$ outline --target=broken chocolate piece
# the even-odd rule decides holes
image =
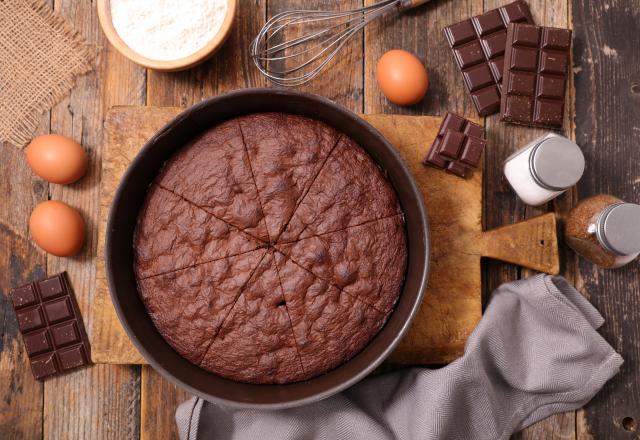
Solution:
[[[476,16],[445,28],[444,32],[457,64],[463,75],[465,85],[479,114],[485,116],[495,113],[500,110],[501,88],[507,28],[508,24],[516,22],[533,24],[533,18],[526,2],[519,0],[499,8],[491,10],[481,15]]]
[[[50,376],[60,374],[90,364],[89,344],[73,292],[63,271],[63,273],[13,289],[10,294],[27,354],[30,360],[33,375],[38,381]]]
[[[451,173],[465,178],[468,168],[476,168],[480,166],[483,152],[486,144],[484,128],[464,118],[452,113],[446,113],[437,136],[433,143],[423,164],[446,170]]]
[[[511,24],[508,29],[504,71],[505,84],[501,104],[502,117],[503,121],[535,127],[554,128],[558,129],[563,127],[564,119],[564,106],[570,54],[571,30],[534,26],[526,24]]]

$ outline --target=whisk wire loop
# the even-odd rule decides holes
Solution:
[[[385,0],[375,4],[348,11],[327,11],[291,10],[274,15],[264,26],[253,41],[250,48],[252,58],[259,71],[273,83],[284,86],[298,86],[311,80],[332,60],[351,38],[370,22],[402,4],[402,0]],[[296,36],[286,41],[287,34]],[[326,27],[316,28],[326,23]]]

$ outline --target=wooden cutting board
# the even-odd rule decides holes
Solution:
[[[391,362],[414,364],[447,363],[461,356],[465,342],[481,317],[481,256],[489,257],[517,264],[540,271],[557,274],[559,267],[555,215],[549,214],[487,232],[482,232],[482,171],[478,170],[466,180],[420,164],[438,131],[442,118],[425,116],[363,115],[365,119],[383,133],[400,152],[423,191],[430,219],[431,241],[431,264],[429,282],[423,305],[412,327],[390,359]],[[125,169],[149,137],[183,109],[178,108],[130,107],[114,107],[109,111],[105,121],[106,141],[103,150],[97,267],[97,281],[93,317],[89,324],[92,358],[95,363],[128,364],[144,364],[144,360],[131,343],[118,320],[108,292],[104,262],[104,249],[106,221],[113,194]]]

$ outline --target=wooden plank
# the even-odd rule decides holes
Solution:
[[[0,171],[0,220],[0,267],[9,268],[0,274],[0,324],[1,331],[0,336],[0,433],[7,438],[42,438],[43,415],[42,411],[44,388],[43,384],[33,379],[29,366],[22,339],[19,335],[15,314],[7,296],[11,288],[46,276],[46,254],[31,242],[28,229],[28,220],[31,212],[36,204],[48,198],[48,183],[34,174],[27,165],[23,151],[5,143],[0,143],[0,156],[4,159]],[[50,112],[46,111],[42,116],[40,124],[33,136],[50,132]],[[46,4],[53,7],[53,0],[44,0]]]
[[[573,439],[576,435],[576,425],[575,412],[573,411],[551,416],[523,430],[517,437],[524,439]],[[530,3],[537,24],[565,28],[571,28],[571,21],[568,0],[547,0],[536,4]],[[575,191],[571,190],[556,199],[550,205],[537,208],[525,206],[524,217],[531,217],[550,210],[551,208],[561,217],[565,215],[575,203],[576,196]],[[575,109],[572,74],[569,74],[568,92],[565,102],[565,129],[563,134],[569,138],[574,139],[573,117]],[[561,244],[560,249],[563,265],[561,274],[571,282],[575,283],[576,261],[575,255]],[[534,275],[533,271],[522,270],[519,277],[523,278]],[[539,130],[541,134],[546,130]]]
[[[0,169],[0,247],[0,267],[4,268],[0,273],[0,321],[0,433],[3,438],[42,438],[42,419],[43,385],[33,378],[12,305],[8,297],[9,290],[14,287],[44,277],[46,273],[46,262],[44,253],[30,241],[28,229],[28,219],[34,206],[47,198],[48,185],[32,173],[26,162],[24,152],[7,143],[0,143],[0,155],[2,162]],[[46,133],[49,129],[49,112],[43,118],[37,133]]]
[[[625,0],[613,2],[594,2],[583,0],[572,0],[572,13],[576,36],[574,51],[575,60],[576,120],[577,141],[583,147],[588,163],[587,173],[578,186],[581,198],[601,193],[612,194],[631,202],[639,203],[638,192],[640,185],[640,151],[637,146],[640,130],[640,80],[637,74],[640,61],[640,50],[636,36],[640,34],[640,2],[636,0]],[[613,439],[638,438],[640,427],[640,384],[638,377],[640,358],[640,304],[637,299],[640,294],[639,260],[619,270],[602,270],[581,259],[580,270],[581,284],[595,306],[607,319],[601,333],[625,359],[622,369],[585,408],[586,429],[594,438]]]
[[[85,320],[89,325],[93,314],[93,297],[95,278],[95,257],[97,249],[97,224],[103,116],[105,106],[116,103],[144,103],[144,71],[123,58],[108,45],[99,27],[93,3],[68,0],[58,0],[55,7],[89,42],[102,49],[93,72],[80,78],[71,95],[52,110],[50,130],[73,138],[82,143],[89,155],[90,160],[87,175],[77,183],[67,186],[51,185],[50,198],[62,200],[79,209],[87,224],[87,242],[80,254],[72,258],[47,257],[47,269],[49,273],[67,270],[77,296],[79,305]],[[45,382],[44,417],[44,438],[136,438],[139,432],[139,367],[98,365]]]

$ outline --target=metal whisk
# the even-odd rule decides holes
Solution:
[[[348,11],[341,12],[305,10],[293,10],[280,13],[272,17],[259,32],[250,47],[252,57],[258,69],[273,83],[284,86],[297,86],[312,80],[334,58],[352,36],[356,34],[367,24],[391,10],[405,10],[414,8],[428,2],[430,0],[384,0],[376,4]]]

